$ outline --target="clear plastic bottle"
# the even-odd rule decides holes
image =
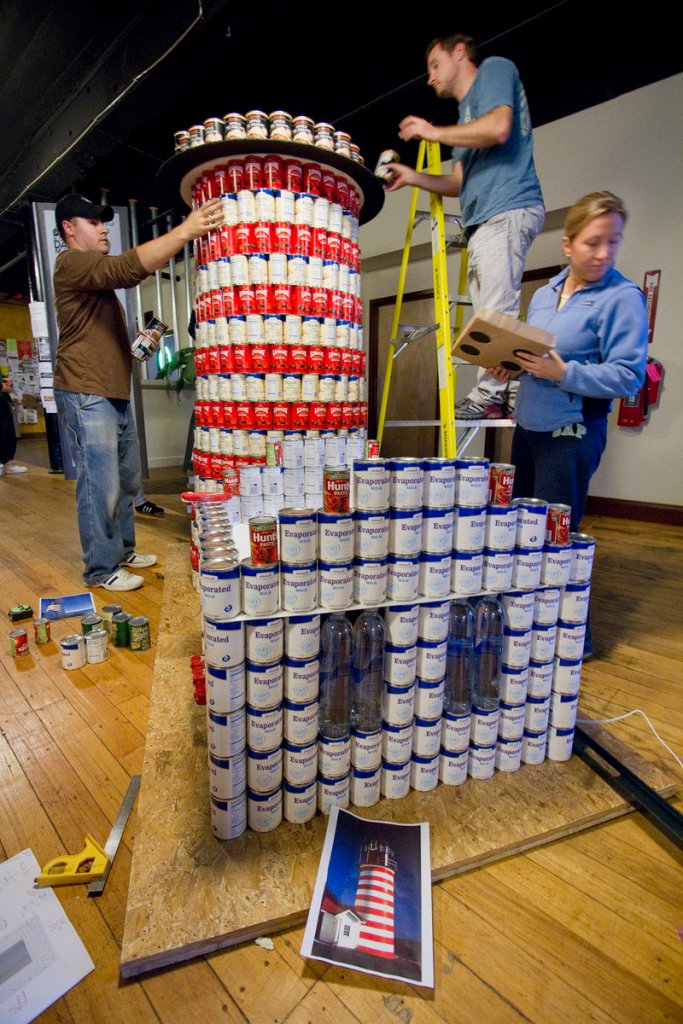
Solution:
[[[328,739],[340,739],[350,734],[350,700],[352,657],[352,626],[346,615],[342,613],[331,613],[323,622],[321,628],[320,679],[318,721],[318,730],[320,735]]]
[[[472,703],[472,692],[474,657],[475,625],[474,609],[467,600],[451,601],[449,616],[449,629],[447,641],[447,665],[444,692],[444,711],[459,715],[470,714]]]
[[[505,611],[500,601],[493,597],[481,597],[474,606],[475,624],[475,639],[472,702],[474,707],[486,711],[498,708],[500,701],[500,689]]]
[[[383,618],[376,609],[367,609],[359,615],[353,627],[353,662],[351,696],[351,724],[353,728],[363,732],[374,732],[382,726],[382,701],[385,627]]]

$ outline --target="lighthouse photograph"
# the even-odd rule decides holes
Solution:
[[[332,807],[301,951],[302,955],[362,971],[426,986],[433,987],[431,880],[428,823],[404,824],[364,819],[338,807]]]

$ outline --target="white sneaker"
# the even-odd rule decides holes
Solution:
[[[156,564],[158,556],[134,552],[118,564],[122,566],[141,569],[142,568],[148,568]]]
[[[19,474],[27,472],[27,467],[18,464],[14,462],[10,462],[4,465],[3,470],[4,474]]]
[[[133,590],[143,586],[144,582],[143,577],[132,574],[123,569],[117,569],[106,581],[95,585],[111,591],[125,592]]]

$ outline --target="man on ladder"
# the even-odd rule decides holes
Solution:
[[[440,98],[453,98],[459,103],[459,119],[456,125],[440,127],[412,115],[401,121],[399,135],[404,141],[421,140],[452,146],[454,174],[434,176],[396,162],[386,165],[392,176],[387,192],[411,185],[442,196],[459,196],[467,243],[469,292],[474,311],[484,307],[517,317],[520,309],[521,283],[527,250],[544,223],[544,208],[542,194],[534,163],[532,131],[525,92],[515,65],[503,57],[489,57],[480,66],[472,38],[459,34],[436,39],[427,47],[428,83]],[[517,382],[502,385],[481,369],[476,387],[455,406],[456,419],[497,418],[512,411]]]

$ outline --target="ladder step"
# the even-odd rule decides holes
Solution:
[[[399,324],[398,330],[399,334],[397,338],[391,340],[394,342],[399,341],[407,343],[417,340],[427,335],[436,331],[438,324],[426,325],[417,325]]]

